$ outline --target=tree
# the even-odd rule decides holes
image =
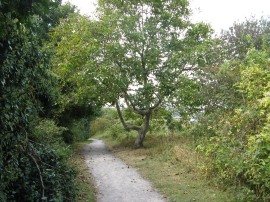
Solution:
[[[249,63],[246,60],[246,56],[251,49],[269,51],[269,45],[268,45],[270,29],[269,20],[262,18],[259,20],[254,18],[250,18],[243,22],[236,22],[227,30],[223,30],[220,37],[216,39],[216,43],[210,50],[215,53],[215,55],[211,54],[213,57],[211,62],[203,70],[200,76],[203,86],[201,92],[202,96],[204,99],[205,111],[208,113],[214,112],[218,109],[224,111],[229,111],[242,104],[243,96],[235,87],[235,83],[239,81],[242,69],[240,63]]]
[[[94,42],[91,29],[93,24],[86,16],[82,16],[78,13],[74,13],[67,18],[60,21],[59,25],[52,29],[51,29],[49,42],[47,44],[47,48],[51,50],[53,56],[52,65],[52,72],[57,76],[59,84],[60,98],[57,104],[58,108],[57,115],[59,122],[66,127],[70,128],[74,120],[80,120],[84,119],[88,123],[92,115],[98,113],[101,105],[98,94],[96,93],[98,84],[88,67],[94,62],[94,53],[97,49]],[[69,136],[71,137],[74,135],[70,133]],[[89,128],[88,125],[84,128]],[[86,135],[89,135],[88,130]],[[81,131],[80,134],[84,134]]]
[[[40,37],[45,39],[48,40],[49,36],[48,38],[49,29],[53,28],[59,24],[60,19],[65,19],[71,14],[75,12],[76,7],[68,2],[63,5],[60,4],[62,4],[62,0],[56,0],[54,1],[48,1],[46,5],[47,9],[43,12],[39,12],[39,15],[35,15],[33,16],[31,21],[35,24],[37,25],[32,28],[32,29],[38,33]]]
[[[202,23],[194,24],[190,22],[188,18],[190,13],[188,0],[179,0],[155,1],[147,0],[139,1],[101,0],[99,3],[99,29],[95,36],[101,43],[102,52],[97,59],[95,71],[99,73],[96,77],[101,85],[100,88],[106,89],[106,94],[103,95],[107,100],[116,106],[120,119],[125,129],[138,131],[138,137],[135,142],[135,147],[141,147],[150,124],[150,120],[153,110],[159,107],[174,96],[177,91],[183,86],[188,85],[195,80],[196,69],[207,61],[207,56],[203,53],[207,48],[208,39],[210,38],[210,30],[208,26]],[[127,107],[135,113],[141,115],[143,120],[143,124],[139,126],[126,123],[122,115],[121,106]]]
[[[74,170],[67,166],[62,151],[62,155],[51,145],[43,141],[39,141],[34,130],[39,123],[38,122],[41,117],[46,117],[48,112],[46,103],[52,103],[55,101],[54,96],[55,84],[53,76],[50,71],[50,58],[48,52],[44,51],[42,45],[42,39],[38,34],[41,25],[32,20],[39,18],[48,11],[48,4],[53,2],[49,0],[40,0],[34,1],[22,0],[10,1],[4,0],[0,2],[0,109],[0,177],[1,181],[0,186],[0,201],[40,201],[44,200],[73,201],[75,195],[74,178],[75,175]],[[61,131],[57,126],[50,122],[53,129]]]
[[[240,199],[246,201],[267,201],[270,197],[268,193],[270,188],[268,181],[270,160],[268,160],[269,154],[269,75],[269,22],[262,20],[249,20],[245,22],[234,24],[234,26],[221,37],[221,52],[223,56],[223,60],[218,60],[220,63],[215,64],[206,68],[204,88],[202,90],[203,95],[207,98],[208,102],[205,102],[204,112],[197,122],[193,124],[195,134],[209,137],[208,141],[201,145],[208,157],[207,169],[210,175],[216,174],[220,180],[236,186],[241,194],[239,194]]]
[[[228,28],[230,30],[222,31],[221,35],[221,39],[223,42],[223,48],[226,49],[226,58],[229,59],[239,59],[243,60],[245,57],[247,53],[250,48],[254,48],[258,50],[262,50],[263,48],[264,41],[266,38],[264,37],[269,37],[270,29],[269,19],[263,17],[259,20],[254,18],[246,19],[246,21],[242,22],[235,22],[232,27]]]

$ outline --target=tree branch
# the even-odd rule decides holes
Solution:
[[[141,127],[134,125],[128,124],[125,122],[123,117],[122,114],[120,107],[118,103],[118,101],[116,101],[116,107],[118,115],[122,124],[126,130],[134,130],[138,131],[141,130]]]
[[[149,110],[152,110],[158,107],[162,101],[158,96],[158,100],[151,108],[150,106]]]
[[[126,103],[129,108],[130,108],[136,113],[140,115],[144,115],[143,116],[149,113],[149,110],[143,110],[137,109],[130,99],[127,92],[125,90],[124,92],[124,98]]]

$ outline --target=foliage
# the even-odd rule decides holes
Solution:
[[[240,191],[238,197],[240,201],[268,201],[270,188],[269,183],[269,149],[269,99],[269,82],[270,78],[269,63],[269,55],[267,51],[263,49],[264,45],[262,43],[261,50],[256,50],[255,48],[251,48],[242,53],[244,57],[242,61],[236,60],[228,61],[220,67],[215,81],[220,85],[215,88],[219,94],[211,94],[217,98],[223,97],[215,108],[211,107],[202,119],[199,119],[198,125],[205,128],[204,133],[211,136],[206,145],[197,147],[204,150],[209,158],[207,166],[207,172],[218,176],[222,182],[236,185]]]
[[[75,14],[64,20],[53,31],[51,35],[51,41],[48,45],[51,49],[55,49],[54,71],[61,80],[63,96],[62,103],[57,103],[64,109],[72,105],[102,104],[109,103],[117,106],[120,117],[122,114],[118,102],[120,98],[124,98],[125,102],[129,109],[143,117],[143,121],[138,125],[133,125],[129,123],[125,123],[123,117],[120,119],[126,129],[135,130],[140,134],[136,142],[137,146],[141,146],[145,135],[149,127],[149,118],[153,110],[169,99],[183,94],[182,100],[178,99],[178,104],[187,105],[195,108],[200,104],[190,101],[193,89],[198,89],[197,85],[192,76],[198,64],[203,65],[207,58],[207,54],[203,54],[208,50],[210,33],[209,27],[203,23],[193,24],[187,19],[190,14],[187,1],[170,1],[170,6],[164,1],[121,2],[115,1],[99,1],[99,21],[91,21],[86,17]],[[172,94],[179,89],[184,89],[178,91],[178,95]]]
[[[97,76],[102,88],[105,88],[108,92],[106,95],[107,101],[116,105],[122,123],[125,129],[130,130],[135,130],[139,133],[138,138],[135,143],[136,146],[142,146],[144,137],[149,128],[150,117],[154,109],[158,108],[160,105],[175,96],[174,92],[178,91],[182,98],[179,102],[185,105],[196,105],[193,103],[191,104],[189,90],[185,90],[182,86],[189,86],[190,89],[196,88],[192,80],[197,64],[203,65],[206,59],[204,54],[209,42],[210,32],[209,27],[203,23],[193,24],[188,19],[190,13],[188,1],[132,1],[128,2],[110,1],[99,1],[100,20],[99,27],[101,34],[96,34],[97,39],[101,44],[102,52],[98,59],[98,69],[100,73]],[[132,112],[142,116],[143,120],[138,126],[130,123],[126,123],[122,116],[120,107],[118,103],[120,98],[123,98],[125,104]]]
[[[53,120],[47,119],[43,119],[45,120],[40,120],[33,130],[33,140],[37,142],[42,142],[46,144],[58,146],[58,145],[60,146],[63,141],[62,136],[63,132],[67,130],[66,128],[62,127],[58,127]]]
[[[259,20],[258,20],[254,18],[246,19],[246,21],[237,23],[236,21],[233,26],[227,31],[222,31],[221,35],[221,39],[223,42],[223,48],[225,48],[225,54],[228,59],[244,59],[249,49],[253,48],[257,50],[262,50],[266,44],[264,43],[265,39],[265,37],[269,37],[270,31],[270,27],[269,20],[263,17]]]
[[[62,110],[73,106],[84,107],[87,109],[87,105],[92,102],[92,103],[97,105],[99,104],[97,99],[99,96],[95,92],[97,89],[97,82],[93,76],[93,74],[88,67],[94,63],[94,58],[91,58],[92,54],[96,49],[91,33],[92,23],[86,16],[81,16],[75,13],[67,18],[62,20],[59,25],[51,30],[50,37],[50,41],[47,45],[48,49],[55,50],[51,53],[55,55],[52,62],[53,64],[53,71],[59,79],[61,92],[62,92],[60,102],[59,104]],[[85,75],[89,75],[86,81]]]
[[[90,125],[90,132],[91,136],[101,136],[105,138],[115,139],[116,141],[134,139],[136,135],[135,131],[126,131],[121,125],[117,112],[114,108],[106,108],[102,110],[101,115],[93,120]],[[165,136],[171,134],[171,131],[177,130],[177,123],[172,120],[171,112],[163,108],[159,108],[154,111],[151,118],[152,124],[149,130],[151,134],[155,134],[157,136]],[[138,115],[131,112],[131,111],[127,109],[123,111],[123,115],[128,122],[134,124],[142,124],[142,117]],[[171,125],[175,124],[175,126]]]
[[[52,105],[55,101],[55,80],[49,69],[50,61],[48,52],[44,51],[42,47],[42,39],[37,35],[39,24],[32,21],[36,17],[42,19],[42,15],[45,14],[49,4],[53,4],[53,2],[48,0],[36,1],[35,2],[22,0],[18,1],[4,1],[0,2],[0,84],[0,123],[1,127],[0,132],[0,197],[1,201],[40,201],[45,200],[68,201],[72,201],[75,196],[76,191],[74,186],[73,179],[75,174],[73,169],[65,163],[68,154],[68,150],[56,143],[64,128],[56,126],[55,122],[48,120],[42,120],[43,117],[51,117],[51,113]]]
[[[110,122],[112,121],[106,118],[97,117],[95,120],[91,121],[90,129],[91,128],[90,134],[93,136],[93,135],[97,135],[103,133],[114,124]]]
[[[99,136],[101,135],[103,137],[115,139],[124,139],[130,135],[130,132],[125,131],[121,125],[120,121],[119,121],[117,113],[115,109],[107,108],[106,108],[102,110],[101,116],[98,117],[91,121],[90,128],[90,134],[93,136]]]
[[[152,133],[153,133],[157,134],[158,132],[163,133],[165,133],[162,135],[169,134],[170,130],[174,129],[173,128],[173,120],[172,113],[164,108],[161,108],[161,107],[152,112],[153,113],[151,118],[151,122],[152,122],[149,130],[151,134]]]
[[[270,89],[269,62],[270,51],[269,46],[269,22],[265,19],[258,20],[250,19],[243,23],[236,23],[228,32],[224,31],[219,39],[210,39],[211,29],[204,23],[193,24],[189,20],[190,11],[188,0],[154,1],[145,0],[139,1],[99,0],[99,18],[96,22],[75,13],[64,19],[50,32],[50,40],[46,45],[46,50],[50,49],[53,56],[53,73],[46,72],[47,63],[44,51],[38,48],[41,43],[37,38],[38,31],[29,32],[42,24],[35,18],[23,18],[24,14],[15,9],[19,13],[17,19],[7,12],[0,16],[8,18],[11,29],[3,29],[1,36],[4,40],[1,44],[1,53],[8,53],[18,49],[20,57],[10,54],[6,64],[1,57],[1,63],[5,69],[1,73],[1,84],[6,95],[1,97],[1,102],[7,99],[10,103],[4,105],[1,118],[5,123],[3,143],[12,138],[9,131],[17,130],[21,132],[16,141],[9,145],[16,145],[15,152],[11,151],[15,160],[20,153],[24,140],[39,140],[48,133],[31,121],[42,115],[41,107],[53,101],[53,90],[60,92],[59,98],[55,103],[59,123],[63,126],[69,126],[69,131],[59,127],[54,122],[44,121],[48,128],[52,130],[52,136],[45,140],[49,142],[60,134],[67,142],[88,137],[86,133],[78,135],[82,128],[88,129],[89,116],[96,113],[95,108],[108,103],[117,107],[117,111],[107,109],[105,115],[93,121],[90,128],[92,134],[106,134],[117,140],[135,135],[129,131],[134,130],[139,133],[134,145],[142,147],[145,135],[149,130],[156,135],[159,131],[172,135],[176,128],[184,129],[186,134],[206,139],[198,148],[202,149],[208,157],[206,173],[215,174],[223,182],[237,186],[241,190],[238,199],[244,201],[269,201],[270,188],[269,183],[269,96]],[[2,190],[19,177],[19,170],[9,174],[4,170],[3,175],[10,175],[6,184],[0,185]],[[167,110],[177,106],[182,122],[175,122]],[[26,73],[24,68],[17,72],[12,70],[18,64],[29,67],[40,67]],[[53,83],[52,75],[56,77],[60,85],[57,90],[51,87]],[[0,151],[2,166],[5,162],[4,152]],[[32,134],[33,124],[38,130],[35,135]],[[17,22],[33,23],[31,27]],[[36,55],[31,52],[32,48],[41,55]],[[12,81],[9,88],[6,77]],[[43,116],[48,118],[47,112],[43,110]],[[16,159],[10,167],[15,168]],[[34,5],[31,12],[37,12]],[[18,48],[12,44],[21,44]],[[45,76],[40,77],[42,70]],[[121,123],[127,131],[120,127]],[[31,79],[25,82],[23,78]],[[26,126],[22,131],[21,125]],[[27,61],[33,61],[29,65]],[[120,120],[115,119],[118,115]]]
[[[77,119],[72,121],[70,124],[69,128],[71,133],[73,134],[73,138],[76,143],[76,141],[80,141],[87,140],[89,138],[90,134],[90,129],[89,118],[80,118],[82,119]]]
[[[47,12],[40,13],[38,17],[37,16],[33,16],[32,22],[38,23],[39,25],[36,29],[40,37],[44,38],[45,40],[49,40],[49,30],[59,24],[61,19],[65,19],[70,15],[74,13],[75,13],[75,6],[69,3],[69,2],[62,5],[62,0],[56,0],[52,1],[48,1],[47,8]]]
[[[64,135],[66,143],[70,143],[76,140],[88,139],[89,135],[88,123],[91,119],[93,117],[99,113],[99,109],[102,102],[97,98],[101,97],[96,93],[97,89],[97,82],[93,76],[84,77],[85,74],[92,75],[91,71],[89,71],[88,66],[93,63],[90,57],[93,49],[91,31],[92,22],[85,16],[82,16],[77,13],[73,13],[73,14],[64,19],[61,20],[59,25],[50,30],[50,39],[46,45],[46,48],[50,50],[52,55],[54,55],[52,62],[52,70],[54,74],[58,79],[60,95],[57,104],[58,109],[56,114],[60,124],[68,128]]]

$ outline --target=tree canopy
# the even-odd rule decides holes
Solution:
[[[205,65],[208,57],[205,53],[210,43],[210,37],[211,31],[208,25],[201,23],[195,24],[190,22],[189,17],[190,13],[188,1],[99,1],[98,20],[91,22],[86,17],[74,16],[68,20],[62,22],[58,28],[54,29],[52,36],[55,42],[51,45],[57,47],[56,70],[59,74],[66,76],[65,82],[76,83],[76,93],[82,93],[100,101],[100,103],[109,103],[116,106],[123,124],[127,130],[133,129],[139,131],[139,136],[136,142],[136,146],[142,146],[144,137],[149,127],[152,111],[162,105],[180,95],[182,99],[175,103],[187,105],[194,107],[199,106],[199,102],[193,100],[191,91],[196,92],[198,85],[194,76],[198,68]],[[136,126],[126,123],[121,113],[121,105],[127,107],[135,113],[141,115],[144,119],[143,125]]]
[[[157,108],[167,100],[173,98],[174,94],[181,86],[186,86],[183,83],[193,82],[192,78],[195,73],[199,63],[204,63],[205,57],[203,50],[207,47],[207,42],[211,33],[208,26],[202,23],[194,24],[189,21],[190,10],[188,1],[100,1],[100,24],[102,32],[97,36],[102,45],[102,51],[101,56],[97,62],[98,64],[97,68],[101,73],[98,78],[100,83],[107,88],[109,93],[106,96],[111,103],[116,105],[123,124],[126,129],[134,129],[139,132],[139,136],[136,142],[136,146],[142,146],[143,140],[149,126],[149,121],[153,110]],[[144,122],[142,126],[136,126],[128,124],[122,119],[119,102],[121,97],[127,107],[144,118]]]

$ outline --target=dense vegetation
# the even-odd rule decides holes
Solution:
[[[264,19],[260,20],[250,19],[245,22],[235,24],[228,32],[224,32],[221,38],[225,61],[217,66],[210,67],[208,72],[209,80],[204,87],[206,100],[205,112],[199,115],[197,122],[192,129],[193,133],[197,135],[205,136],[209,142],[205,145],[198,147],[206,153],[209,160],[207,168],[210,174],[215,174],[223,182],[235,185],[240,185],[243,195],[240,199],[244,201],[269,201],[270,197],[269,193],[270,189],[269,182],[270,172],[269,168],[270,164],[269,160],[270,154],[269,111],[270,69],[269,56],[269,31],[270,25],[268,20]]]
[[[63,93],[59,87],[58,80],[51,70],[51,57],[44,45],[45,41],[48,40],[48,32],[51,27],[56,26],[59,22],[60,18],[66,18],[70,13],[74,13],[74,7],[69,4],[62,6],[60,1],[41,0],[33,2],[25,0],[15,1],[5,1],[0,1],[0,82],[0,111],[0,191],[0,201],[74,201],[76,193],[76,185],[74,184],[75,170],[67,164],[67,160],[69,153],[69,149],[64,141],[67,139],[65,134],[71,134],[73,127],[62,124],[61,119],[66,111],[71,111],[70,108],[62,109],[58,101]],[[87,116],[67,117],[66,120],[73,120],[73,118],[82,118]],[[92,114],[89,112],[87,118]]]
[[[0,200],[7,201],[74,201],[77,187],[74,183],[75,171],[67,163],[69,149],[67,145],[75,141],[87,139],[89,135],[89,122],[92,116],[100,114],[100,106],[111,106],[117,109],[113,115],[95,120],[90,131],[103,131],[115,138],[135,135],[129,130],[134,130],[138,133],[135,142],[136,147],[142,147],[146,133],[170,135],[174,134],[191,137],[196,140],[197,150],[205,155],[204,171],[210,176],[214,176],[226,186],[235,186],[239,194],[236,197],[238,201],[270,201],[270,120],[269,116],[270,94],[270,24],[268,19],[249,19],[241,23],[236,23],[227,31],[223,31],[219,37],[213,37],[210,26],[203,23],[194,24],[189,19],[190,13],[188,1],[183,0],[159,1],[115,1],[100,0],[97,19],[92,20],[75,12],[74,7],[68,4],[61,6],[61,1],[39,0],[34,2],[25,0],[10,1],[4,0],[0,2],[0,91],[0,136]]]

